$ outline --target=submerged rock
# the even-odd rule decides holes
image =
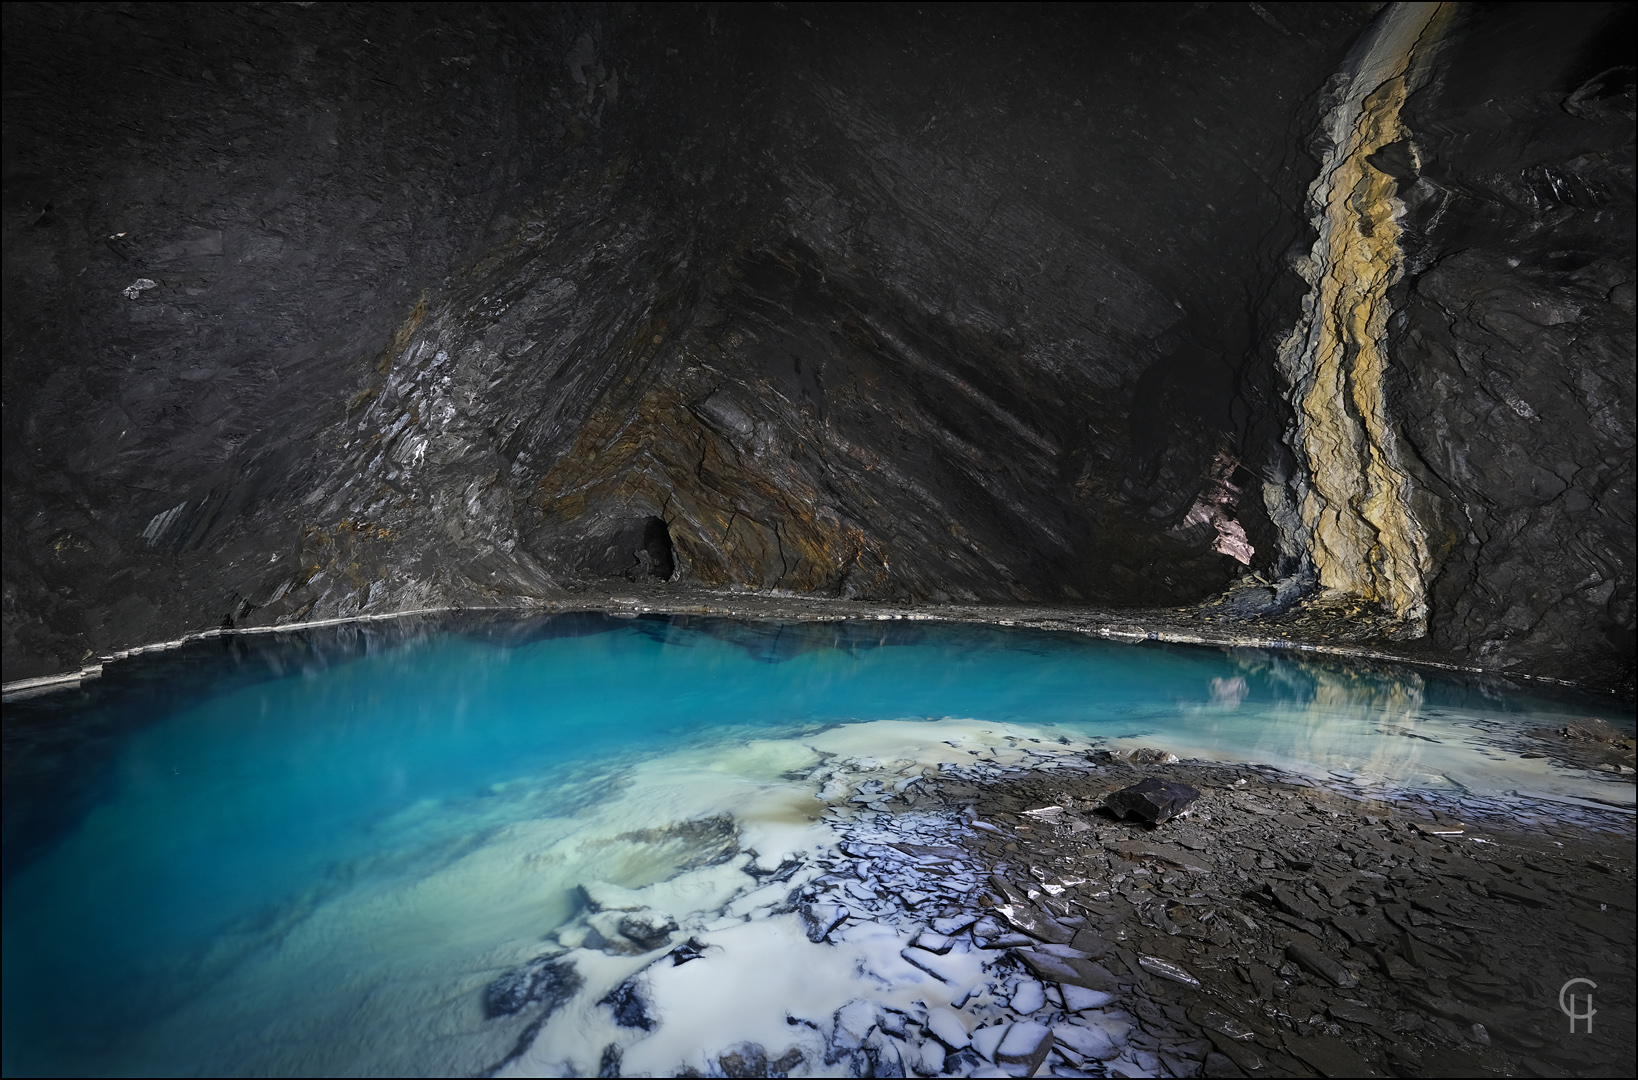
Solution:
[[[702,958],[705,951],[709,946],[702,942],[696,937],[691,937],[687,941],[673,949],[670,954],[674,966],[680,966],[693,960]]]
[[[484,995],[484,1012],[487,1019],[516,1014],[531,1004],[544,1003],[548,1013],[567,1000],[581,987],[583,981],[571,962],[541,957],[523,967],[505,973],[494,980],[486,987]]]
[[[850,916],[850,911],[846,906],[837,904],[819,903],[804,905],[799,909],[808,939],[816,943],[825,940],[828,935]]]
[[[1134,816],[1156,824],[1162,823],[1185,811],[1200,796],[1198,790],[1186,784],[1151,777],[1108,795],[1104,804],[1118,819]]]
[[[646,909],[627,914],[618,921],[618,932],[645,950],[657,949],[668,943],[671,934],[679,928],[676,920],[669,915],[652,909]]]
[[[635,980],[627,980],[606,995],[598,1004],[610,1006],[618,1026],[649,1031],[654,1029],[656,1022],[649,1012],[647,1003],[640,992]]]

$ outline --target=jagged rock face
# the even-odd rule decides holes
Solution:
[[[1415,158],[1389,164],[1406,205],[1407,277],[1395,294],[1390,325],[1391,411],[1399,420],[1417,493],[1413,504],[1435,560],[1429,579],[1431,641],[1488,665],[1516,666],[1572,679],[1631,684],[1634,645],[1634,280],[1634,76],[1630,52],[1633,10],[1629,4],[1468,12],[1452,25],[1437,70],[1403,110]]]
[[[1216,591],[1240,568],[1219,534],[1260,514],[1239,461],[1250,432],[1278,410],[1256,341],[1272,269],[1301,226],[1284,213],[1310,178],[1292,140],[1306,102],[1367,18],[1344,8],[1071,11],[758,9],[391,9],[294,5],[251,9],[8,7],[8,119],[6,284],[6,651],[8,676],[77,660],[85,651],[204,625],[542,595],[565,581],[665,570],[701,583],[879,597],[1191,602]]]
[[[1276,364],[1310,286],[1288,268],[1315,244],[1306,195],[1326,154],[1312,140],[1371,6],[1283,4],[1032,9],[794,6],[679,7],[7,7],[4,657],[8,679],[60,668],[98,650],[196,628],[554,595],[562,586],[634,578],[875,598],[1186,604],[1215,594],[1249,565],[1305,589],[1315,579],[1399,608],[1391,589],[1315,578],[1321,512],[1303,513],[1302,382]],[[1438,394],[1411,386],[1438,365],[1398,362],[1422,303],[1460,303],[1477,281],[1415,255],[1373,325],[1382,414],[1366,442],[1411,460],[1390,473],[1402,525],[1427,537],[1414,574],[1437,641],[1463,645],[1493,638],[1503,596],[1532,552],[1561,533],[1516,530],[1508,492],[1474,525],[1462,470],[1409,452],[1446,413],[1433,403],[1492,391],[1465,368]],[[1432,89],[1393,107],[1417,148],[1405,177],[1377,173],[1373,202],[1432,252],[1482,218],[1500,246],[1525,227],[1545,245],[1559,222],[1505,203],[1512,218],[1418,195],[1443,160],[1415,119]],[[1629,458],[1632,405],[1611,390],[1613,437],[1595,425],[1567,462]],[[1612,322],[1583,369],[1602,380],[1623,328]],[[1494,153],[1530,156],[1533,134],[1510,133]],[[1482,170],[1456,134],[1449,169]],[[1554,522],[1593,520],[1566,506]]]

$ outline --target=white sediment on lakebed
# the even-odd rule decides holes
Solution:
[[[716,1069],[716,1058],[747,1042],[762,1045],[772,1061],[794,1048],[804,1054],[798,1075],[847,1075],[859,1070],[853,1053],[942,1056],[948,1047],[920,1033],[933,1010],[949,1010],[971,1029],[1003,1022],[1010,975],[989,970],[1003,955],[959,945],[942,955],[910,947],[917,934],[942,913],[977,908],[982,886],[973,871],[931,874],[907,858],[893,885],[850,878],[840,843],[947,843],[966,827],[957,807],[936,799],[926,810],[886,809],[881,802],[946,769],[983,773],[1084,759],[1090,743],[1047,728],[948,719],[851,724],[790,738],[722,740],[630,763],[621,775],[590,780],[566,813],[561,790],[548,802],[523,779],[468,806],[415,806],[381,828],[387,847],[414,850],[425,821],[455,812],[468,818],[474,838],[453,855],[351,873],[346,883],[277,917],[277,930],[222,944],[223,962],[184,1004],[128,1042],[106,1048],[110,1061],[138,1048],[145,1060],[172,1060],[194,1071],[232,1071],[235,1046],[278,1072],[329,1070],[417,1074],[596,1075],[612,1045],[626,1074]],[[531,1033],[545,1007],[530,1003],[512,1015],[485,1016],[485,990],[493,981],[543,956],[572,965],[582,983]],[[632,907],[663,913],[679,925],[660,946],[645,952],[614,934],[599,943],[593,928],[612,929]],[[799,906],[845,902],[850,915],[824,942],[809,941]],[[620,1025],[605,998],[631,980],[653,1030]],[[703,948],[701,959],[675,965],[668,953],[691,938]],[[836,1028],[838,1014],[854,1001],[850,1020],[867,1046]],[[1110,1013],[1099,1021],[1118,1032],[1122,1020]]]
[[[616,1065],[625,1074],[721,1073],[723,1055],[762,1055],[797,1075],[980,1073],[1018,1069],[1005,1059],[1013,1025],[1042,1025],[1053,1032],[1059,1068],[1070,1069],[1089,1055],[1135,1075],[1151,1065],[1135,1058],[1123,1061],[1130,1022],[1118,1000],[1090,991],[1041,985],[1006,950],[979,948],[969,925],[982,914],[983,872],[953,845],[964,833],[982,827],[946,796],[918,799],[920,783],[932,778],[990,780],[1024,767],[1041,776],[1060,766],[1084,767],[1091,741],[1059,728],[945,718],[837,725],[781,738],[727,732],[705,744],[628,760],[617,767],[562,784],[526,776],[463,802],[413,805],[380,828],[384,849],[416,852],[426,847],[431,823],[460,819],[468,839],[436,856],[418,855],[350,871],[343,884],[281,916],[276,932],[250,941],[170,1017],[146,1029],[147,1060],[169,1056],[193,1071],[232,1071],[234,1045],[255,1046],[256,1059],[272,1071],[593,1076]],[[550,964],[573,975],[532,985],[512,1010],[485,1009],[496,982]],[[1425,754],[1429,736],[1451,736],[1472,719],[1418,728],[1423,737],[1401,741]],[[1383,781],[1405,785],[1408,761],[1378,760]],[[622,935],[621,922],[662,930],[646,947]],[[683,945],[699,958],[677,963],[672,951]],[[1011,1042],[1027,1041],[1038,1032],[1023,1026]],[[1468,750],[1473,770],[1491,763]],[[1310,776],[1336,756],[1318,755]],[[814,933],[847,910],[828,934]]]
[[[618,957],[585,947],[586,924],[599,922],[599,912],[583,913],[557,933],[560,942],[580,945],[563,954],[585,983],[501,1070],[501,1075],[588,1075],[616,1064],[624,1075],[672,1075],[685,1068],[720,1074],[722,1055],[762,1056],[798,1075],[858,1075],[867,1059],[878,1073],[938,1074],[954,1064],[956,1075],[988,1069],[1016,1014],[1007,1003],[1022,984],[1035,1013],[1047,1003],[1040,984],[965,936],[937,934],[934,923],[971,925],[980,915],[981,876],[949,843],[969,826],[956,805],[908,810],[900,800],[925,776],[1084,759],[1087,742],[1061,742],[1057,731],[944,719],[847,725],[803,738],[752,743],[737,760],[704,753],[692,770],[671,757],[638,768],[633,787],[662,793],[656,803],[675,815],[692,803],[696,818],[731,808],[745,852],[718,867],[696,869],[642,889],[618,891],[609,902],[670,913],[680,925],[665,947],[638,957]],[[808,769],[794,800],[789,780],[774,793],[721,783],[724,774],[747,778],[746,765],[785,776]],[[1097,1032],[1084,1041],[1115,1054],[1129,1020],[1114,1009],[1082,1017]],[[716,908],[698,906],[693,879],[738,877],[739,892]],[[973,1042],[981,1048],[963,1069],[948,1057]],[[892,842],[944,850],[921,858],[887,846]],[[677,964],[668,950],[685,941],[700,957]],[[608,1001],[612,992],[631,1004],[623,1026]],[[849,853],[881,869],[860,879]],[[586,890],[595,903],[608,893],[595,883]]]

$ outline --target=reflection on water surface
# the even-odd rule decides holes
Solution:
[[[867,622],[791,623],[577,614],[526,620],[358,627],[216,641],[113,667],[100,686],[6,705],[4,1048],[6,1072],[474,1072],[506,1057],[520,1033],[484,1013],[482,992],[498,971],[525,958],[581,908],[588,880],[634,890],[681,881],[702,911],[729,904],[747,879],[737,864],[705,857],[710,844],[681,825],[732,820],[740,849],[809,848],[827,794],[802,786],[818,759],[886,753],[879,725],[818,734],[831,725],[905,719],[930,722],[909,743],[895,726],[891,753],[909,761],[972,760],[1030,740],[1075,750],[1095,742],[1159,745],[1185,756],[1272,763],[1356,785],[1632,803],[1630,780],[1522,755],[1528,730],[1597,715],[1631,732],[1631,716],[1573,699],[1524,694],[1500,682],[1459,681],[1274,652],[1115,644],[1068,635],[980,626]]]

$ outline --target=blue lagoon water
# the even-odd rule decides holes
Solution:
[[[1632,803],[1632,783],[1518,755],[1527,730],[1596,715],[1631,730],[1632,717],[1615,707],[1433,677],[1401,668],[1366,668],[1269,652],[1123,644],[1027,630],[909,622],[751,623],[695,618],[568,615],[526,621],[330,630],[205,642],[175,654],[117,664],[100,686],[6,705],[3,1051],[6,1074],[473,1074],[500,1063],[530,1031],[484,1014],[483,991],[497,973],[530,958],[582,908],[586,882],[635,891],[671,881],[706,909],[732,905],[735,886],[698,868],[700,835],[679,823],[727,820],[766,849],[804,844],[827,795],[804,785],[815,761],[1004,757],[1008,747],[1161,746],[1185,756],[1266,762],[1362,787]]]

